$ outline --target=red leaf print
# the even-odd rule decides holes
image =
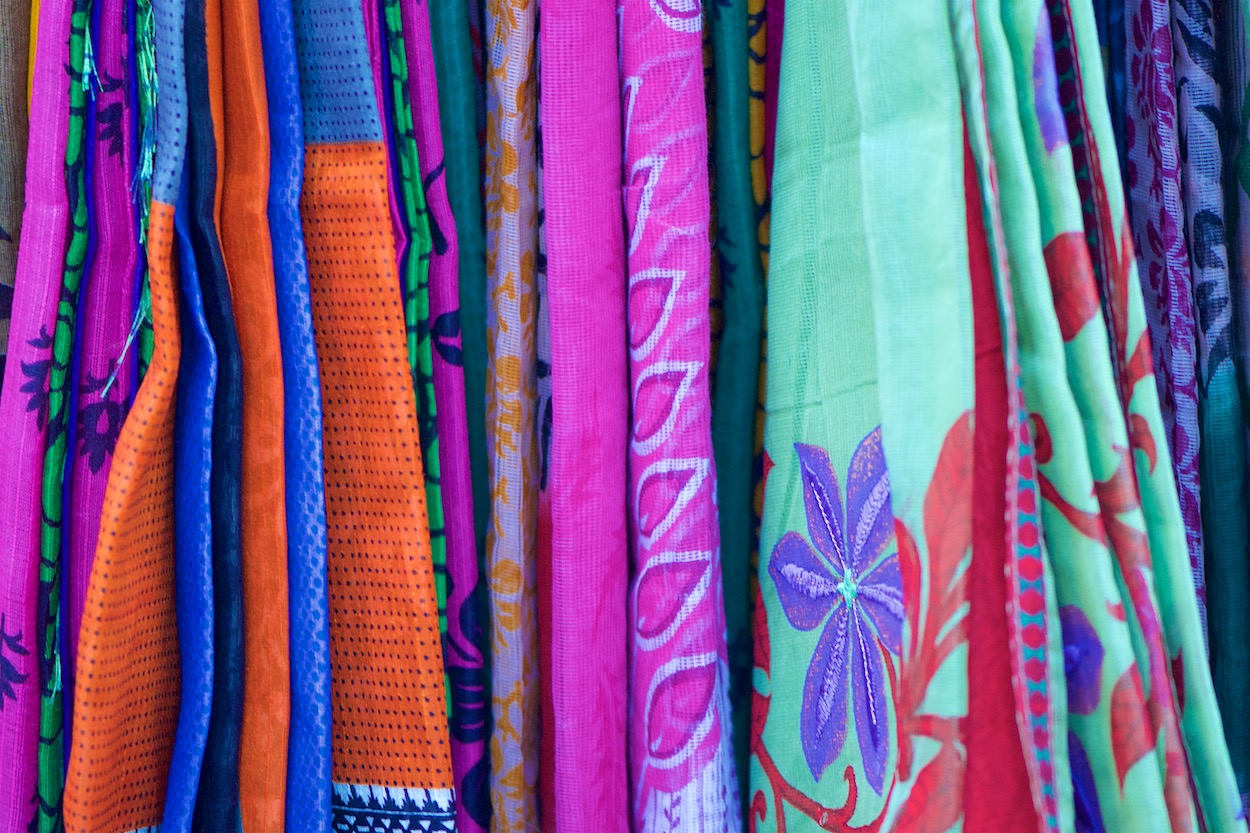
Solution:
[[[1036,461],[1041,465],[1045,465],[1050,462],[1053,454],[1053,446],[1049,430],[1042,416],[1036,413],[1031,413],[1030,418],[1032,426]]]
[[[924,528],[930,567],[930,586],[931,602],[939,599],[952,588],[964,557],[971,548],[972,538],[971,510],[973,485],[973,440],[972,411],[965,411],[947,432],[924,500]]]
[[[1132,446],[1145,454],[1149,463],[1149,470],[1153,473],[1157,460],[1157,447],[1150,426],[1143,416],[1133,412],[1129,417],[1129,433]]]
[[[1055,308],[1063,339],[1069,342],[1099,310],[1099,297],[1089,253],[1083,232],[1070,231],[1059,234],[1045,246],[1044,255],[1053,295]]]
[[[1176,692],[1178,710],[1183,714],[1185,703],[1185,690],[1184,667],[1182,652],[1178,651],[1177,656],[1170,662],[1173,680]]]
[[[916,543],[910,532],[904,524],[896,519],[895,524],[896,538],[905,612],[911,643],[910,655],[914,657],[919,637],[919,622],[921,603],[921,573],[920,560]]]
[[[1125,777],[1129,769],[1142,758],[1154,750],[1155,745],[1146,711],[1141,680],[1135,666],[1127,669],[1113,688],[1110,701],[1112,744],[1117,771],[1122,789]]]
[[[1124,623],[1126,620],[1126,612],[1123,604],[1118,602],[1116,603],[1106,602],[1106,608],[1109,614],[1119,621]]]
[[[1153,364],[1148,330],[1143,330],[1139,338],[1132,354],[1128,359],[1125,377],[1126,392],[1131,396],[1133,388],[1137,382],[1153,374]]]
[[[944,833],[958,822],[962,814],[963,783],[964,763],[961,756],[951,744],[943,744],[938,753],[922,770],[913,784],[911,791],[892,829],[898,833]]]

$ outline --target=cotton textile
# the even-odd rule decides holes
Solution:
[[[10,349],[0,403],[0,426],[8,440],[0,446],[0,469],[10,474],[0,482],[0,517],[7,519],[0,532],[0,610],[3,653],[12,692],[0,714],[0,753],[8,773],[0,785],[0,828],[24,829],[35,820],[38,807],[32,802],[37,786],[41,678],[51,678],[40,662],[41,640],[36,632],[39,583],[40,488],[49,429],[47,389],[69,219],[65,172],[71,85],[79,81],[68,74],[71,3],[67,0],[50,0],[41,7],[39,46],[31,68],[32,88],[40,91],[30,112],[31,147],[28,155],[22,237],[30,242],[19,252],[8,343]]]
[[[31,26],[31,4],[22,0],[6,0],[0,7],[0,391],[2,391],[13,298],[23,210],[28,132],[27,82],[32,45],[29,41]]]
[[[544,235],[550,346],[551,427],[545,482],[550,506],[549,554],[541,569],[543,656],[543,824],[548,831],[599,830],[620,833],[628,830],[626,597],[629,561],[626,503],[626,450],[629,407],[626,344],[625,238],[621,190],[621,119],[616,92],[618,63],[615,14],[611,3],[544,0],[540,33]]]
[[[708,304],[709,283],[708,194],[699,8],[626,0],[620,11],[628,275],[627,316],[633,422],[629,458],[629,499],[634,570],[630,595],[630,756],[635,830],[670,829],[676,817],[678,829],[738,831],[741,823],[730,736],[724,608],[710,428]],[[675,692],[687,685],[701,692],[696,702],[678,704]],[[681,808],[697,807],[693,818]]]

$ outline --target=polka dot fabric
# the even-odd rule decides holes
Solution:
[[[149,247],[155,350],[152,362],[117,443],[106,494],[98,544],[80,635],[80,658],[75,694],[73,744],[64,800],[64,827],[71,832],[127,831],[156,824],[160,820],[179,706],[179,663],[174,598],[173,442],[176,383],[180,356],[179,327],[171,265],[173,207],[153,201],[150,221]]]
[[[386,192],[386,154],[381,142],[308,146],[302,204],[322,393],[329,566],[333,723],[333,776],[336,783],[452,788],[439,636],[422,468]]]

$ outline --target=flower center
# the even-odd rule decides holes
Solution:
[[[858,586],[854,581],[847,578],[844,578],[836,584],[836,588],[843,598],[848,606],[852,606],[858,597]]]

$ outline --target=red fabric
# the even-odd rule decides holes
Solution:
[[[1008,441],[1008,398],[1005,364],[994,280],[983,219],[975,163],[965,137],[965,190],[975,341],[975,411],[973,551],[969,580],[969,706],[966,730],[967,762],[964,785],[965,833],[1035,833],[1039,829],[1015,716],[1016,705],[1011,684],[1006,575],[1006,493]]]

